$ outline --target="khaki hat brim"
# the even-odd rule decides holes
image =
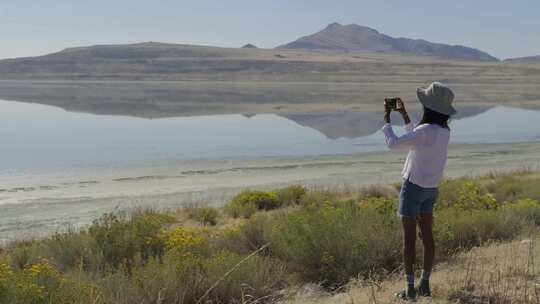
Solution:
[[[426,94],[426,88],[417,88],[417,95],[420,102],[423,106],[439,113],[451,116],[455,115],[458,111],[449,103],[441,102],[441,101]]]

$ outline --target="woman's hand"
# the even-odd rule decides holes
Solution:
[[[397,99],[397,103],[395,111],[396,111],[402,114],[402,115],[406,115],[407,113],[406,109],[404,105],[404,103],[401,98],[398,97]]]
[[[392,109],[389,105],[385,103],[384,106],[385,109],[384,120],[385,123],[390,123],[390,116]]]
[[[404,103],[401,99],[402,98],[397,98],[397,105],[395,110],[401,114],[404,120],[405,124],[409,124],[411,122],[406,109]]]

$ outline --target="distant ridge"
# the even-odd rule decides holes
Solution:
[[[420,39],[396,38],[380,33],[374,29],[356,24],[342,25],[338,23],[332,23],[322,30],[314,34],[302,37],[294,41],[278,47],[278,49],[298,49],[321,50],[348,52],[372,52],[395,53],[442,57],[442,58],[472,60],[489,61],[498,61],[498,59],[485,52],[473,48],[457,45],[450,45],[438,43],[434,43]]]
[[[242,47],[242,48],[253,49],[257,49],[258,47],[250,43],[247,44],[243,46]]]
[[[504,60],[504,62],[515,63],[529,64],[532,63],[540,63],[540,55],[536,56],[532,56],[524,57],[512,58]]]

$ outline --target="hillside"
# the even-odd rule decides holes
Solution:
[[[318,33],[301,38],[272,50],[266,49],[259,49],[254,45],[248,44],[241,48],[230,48],[151,42],[117,45],[98,45],[69,48],[58,52],[41,56],[0,60],[0,79],[109,79],[138,80],[142,79],[163,80],[195,80],[213,78],[234,79],[238,73],[256,73],[270,75],[327,70],[337,71],[348,70],[359,70],[366,61],[371,62],[379,57],[363,58],[361,53],[370,53],[374,56],[385,54],[411,56],[425,56],[434,57],[428,61],[444,60],[497,61],[496,58],[484,52],[464,46],[455,46],[405,38],[394,38],[370,28],[353,24],[344,26],[334,22]],[[384,61],[390,63],[396,58],[386,57]],[[354,53],[358,56],[344,56],[343,53]],[[426,60],[419,58],[410,58],[414,62]],[[320,50],[328,51],[327,54],[320,54]]]
[[[512,58],[504,60],[504,62],[522,64],[540,64],[540,55],[536,56],[532,56],[524,57]]]
[[[430,42],[422,39],[396,38],[381,33],[371,28],[354,24],[344,25],[337,23],[332,23],[323,30],[312,35],[306,36],[277,48],[282,49],[299,49],[322,50],[349,52],[372,52],[395,53],[430,56],[435,56],[443,58],[456,59],[490,61],[497,61],[498,59],[482,51],[468,47],[457,45],[450,45]]]
[[[54,53],[42,56],[0,60],[0,73],[2,78],[111,78],[129,78],[150,77],[154,75],[165,76],[172,73],[187,73],[199,70],[210,70],[223,63],[221,68],[227,69],[226,64],[221,61],[225,58],[235,57],[245,57],[245,50],[178,44],[171,44],[151,42],[133,44],[117,45],[100,45],[70,48]]]
[[[364,122],[349,126],[327,125],[327,120],[318,114],[334,116],[344,111],[378,113],[382,97],[398,95],[408,100],[416,100],[415,89],[429,81],[439,80],[449,84],[457,93],[460,112],[466,112],[465,107],[483,107],[499,104],[537,108],[540,103],[540,67],[500,62],[443,59],[432,56],[416,56],[390,53],[328,52],[304,50],[226,48],[149,42],[123,45],[106,45],[72,48],[45,56],[0,60],[0,99],[39,103],[57,106],[70,111],[138,116],[148,118],[198,115],[244,113],[275,113],[287,116],[299,114],[315,114],[311,117],[292,116],[303,125],[315,125],[330,137],[353,136]],[[351,115],[344,120],[351,121],[357,119]]]

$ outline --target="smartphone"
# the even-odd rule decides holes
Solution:
[[[391,98],[385,98],[385,105],[391,109],[393,110],[397,109],[397,102],[399,98],[395,97]]]

